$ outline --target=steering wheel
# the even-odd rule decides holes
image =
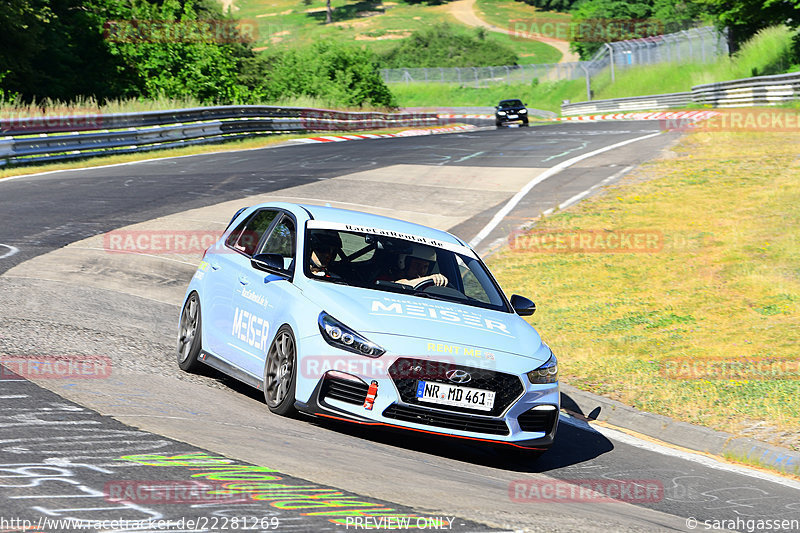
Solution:
[[[414,290],[422,290],[422,289],[435,284],[434,280],[430,278],[429,278],[420,282],[414,286]],[[451,283],[449,281],[443,286],[446,287],[452,287]]]
[[[434,280],[429,278],[424,280],[423,280],[414,286],[414,290],[420,290],[434,284]]]

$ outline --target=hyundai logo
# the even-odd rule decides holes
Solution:
[[[462,384],[471,381],[471,375],[465,371],[458,369],[448,371],[445,375],[452,382]]]

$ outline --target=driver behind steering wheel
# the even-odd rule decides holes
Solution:
[[[443,275],[439,273],[429,274],[436,262],[436,252],[434,248],[418,244],[413,244],[411,252],[407,254],[400,254],[398,265],[400,269],[400,275],[404,277],[393,281],[413,287],[416,287],[422,283],[429,280],[436,286],[446,286],[449,280]]]

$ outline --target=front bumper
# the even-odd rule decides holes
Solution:
[[[476,375],[475,387],[495,390],[497,402],[491,413],[475,413],[468,409],[438,405],[434,407],[418,402],[408,389],[415,388],[416,379],[439,380],[439,376],[398,375],[397,366],[405,361],[421,361],[407,357],[396,357],[387,365],[385,375],[366,375],[336,370],[327,371],[317,380],[316,385],[307,399],[296,403],[297,410],[318,416],[372,426],[408,430],[429,434],[532,449],[544,450],[552,445],[558,425],[559,401],[558,384],[532,385],[522,376],[508,373],[428,360],[436,368],[460,368],[469,370]],[[371,402],[367,401],[372,383],[375,394]],[[515,381],[517,389],[510,391],[503,391],[513,386]],[[502,379],[491,379],[499,374]]]

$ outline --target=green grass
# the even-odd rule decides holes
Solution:
[[[569,23],[572,18],[571,14],[537,10],[534,6],[518,1],[509,2],[505,0],[476,0],[476,13],[479,17],[496,26],[513,31],[515,22],[527,22],[528,28],[534,19],[547,21]]]
[[[741,50],[732,57],[724,57],[710,64],[696,62],[670,63],[638,67],[630,70],[617,70],[614,83],[611,83],[610,70],[593,78],[592,83],[595,99],[602,99],[690,91],[692,86],[760,75],[775,74],[783,72],[791,66],[790,56],[792,32],[783,25],[764,30],[743,46]],[[576,95],[570,99],[574,102],[586,100],[585,93]]]
[[[525,39],[521,39],[510,35],[494,32],[489,32],[489,37],[514,51],[519,57],[518,64],[529,64],[556,63],[560,61],[562,56],[561,52],[555,48],[545,43],[537,41]]]
[[[390,85],[390,89],[396,96],[400,107],[426,107],[430,106],[444,108],[443,103],[449,106],[495,106],[499,100],[509,98],[520,98],[531,108],[560,112],[560,102],[586,86],[583,80],[541,83],[535,87],[530,84],[498,84],[483,88],[478,88],[453,84],[426,83],[394,84]]]
[[[557,354],[564,382],[614,398],[640,409],[743,435],[758,422],[774,430],[761,437],[800,450],[800,376],[796,369],[783,380],[756,373],[734,376],[711,374],[682,380],[664,370],[670,361],[709,362],[719,358],[735,361],[766,359],[798,361],[800,337],[800,253],[795,228],[800,227],[800,161],[797,157],[799,133],[752,131],[735,133],[705,132],[688,135],[674,150],[677,156],[645,165],[625,183],[568,210],[537,222],[536,231],[566,232],[657,231],[663,236],[663,249],[649,253],[543,253],[534,249],[502,251],[490,260],[490,267],[507,292],[527,295],[540,305],[531,321]]]
[[[763,30],[750,41],[734,56],[721,58],[713,63],[666,63],[616,71],[615,82],[611,82],[610,69],[592,78],[592,88],[595,100],[688,91],[695,85],[781,72],[789,68],[791,64],[789,51],[793,34],[787,27],[780,26]],[[437,106],[446,101],[452,105],[473,106],[496,105],[497,95],[525,98],[531,107],[558,112],[562,100],[567,99],[574,103],[586,101],[585,81],[581,79],[567,82],[544,82],[536,86],[520,84],[499,85],[485,89],[462,88],[453,84],[434,86],[435,84],[393,84],[389,87],[397,96],[401,106]]]
[[[82,98],[73,102],[61,102],[47,99],[39,102],[27,103],[20,100],[0,100],[0,119],[49,116],[124,113],[194,108],[204,106],[199,101],[189,98],[178,99],[168,98],[161,98],[150,100],[135,99],[113,100],[101,104],[93,98]],[[387,109],[367,106],[355,108],[349,108],[324,99],[307,96],[281,98],[273,102],[266,102],[262,105],[332,109],[344,111],[392,111]]]

